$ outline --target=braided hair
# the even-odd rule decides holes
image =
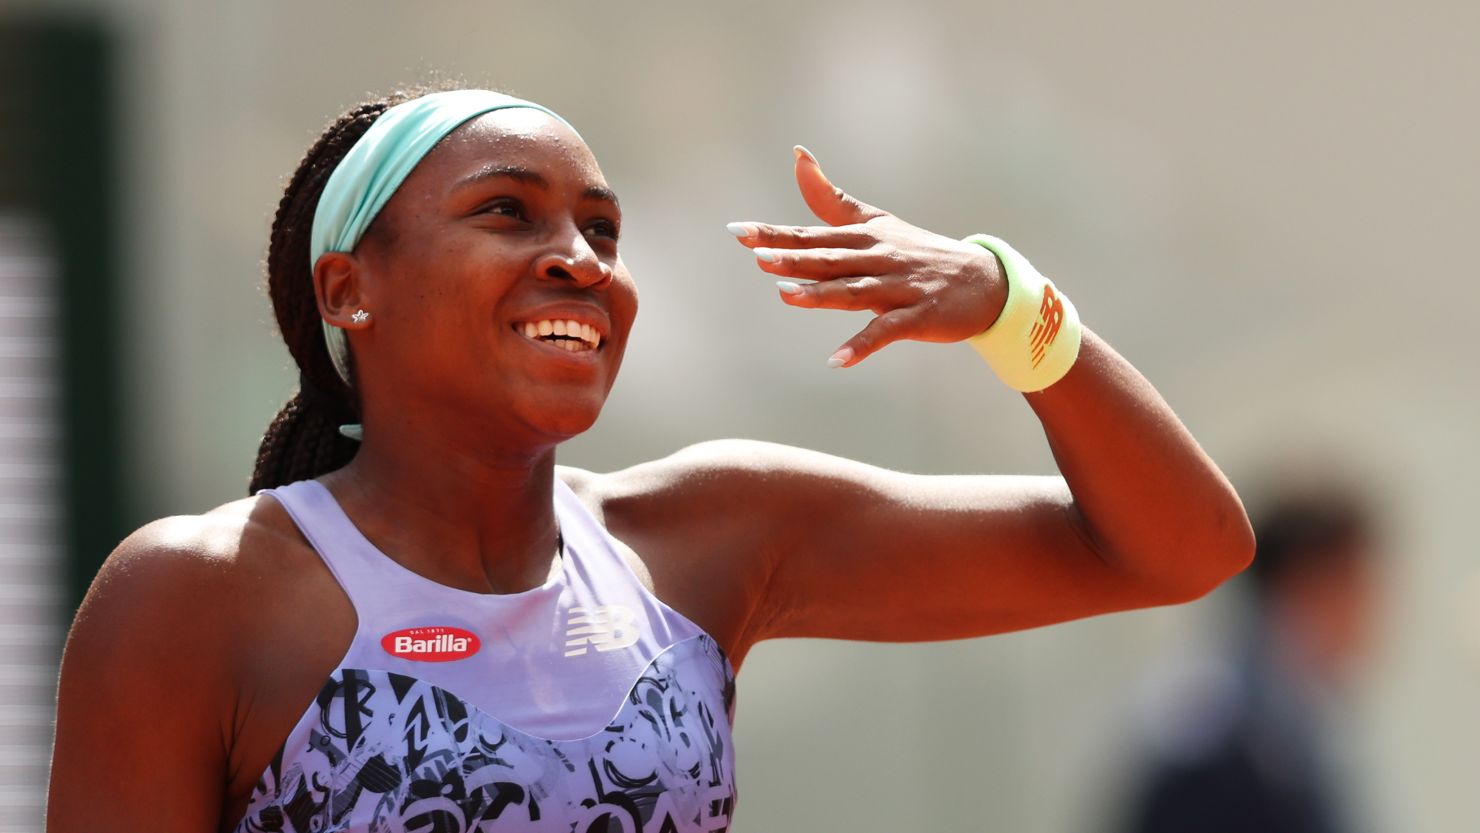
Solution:
[[[360,406],[357,391],[338,376],[325,345],[309,261],[310,236],[314,214],[329,175],[380,115],[392,106],[453,85],[446,82],[435,86],[399,90],[358,105],[336,119],[312,145],[292,177],[280,201],[273,222],[267,259],[268,290],[280,332],[301,373],[299,389],[273,420],[261,442],[248,493],[318,476],[342,467],[354,457],[360,444],[339,434],[339,424],[360,421]],[[356,378],[352,355],[349,362],[350,380]]]

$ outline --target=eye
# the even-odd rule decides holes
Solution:
[[[499,198],[485,205],[478,213],[504,216],[520,220],[528,220],[527,215],[524,207],[520,201],[514,198]]]
[[[587,227],[588,232],[598,236],[616,240],[619,236],[620,231],[617,223],[609,219],[604,218],[600,218],[591,222]]]

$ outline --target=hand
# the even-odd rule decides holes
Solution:
[[[743,246],[754,249],[760,269],[776,276],[814,281],[803,285],[789,280],[777,281],[782,301],[796,307],[872,311],[877,316],[836,351],[827,363],[832,367],[850,367],[889,344],[902,339],[953,343],[981,333],[995,321],[1006,301],[1007,288],[1003,267],[991,251],[913,226],[880,209],[864,204],[831,184],[806,148],[795,147],[795,176],[804,201],[825,226],[779,226],[750,222],[730,224]]]

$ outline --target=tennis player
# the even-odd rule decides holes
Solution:
[[[648,833],[727,830],[735,811],[734,675],[755,643],[784,636],[916,642],[974,637],[1200,597],[1250,562],[1253,538],[1237,494],[1151,385],[1081,322],[1070,298],[1003,240],[981,234],[960,241],[916,227],[833,186],[807,151],[796,149],[795,180],[818,225],[737,222],[728,229],[776,282],[777,302],[804,309],[870,310],[875,317],[826,361],[849,369],[896,341],[966,342],[985,359],[977,384],[1010,384],[1041,421],[1061,476],[918,476],[786,445],[734,440],[704,442],[612,474],[556,465],[556,447],[593,425],[617,376],[638,305],[636,285],[619,255],[622,210],[590,150],[571,124],[542,106],[481,89],[393,94],[346,112],[312,146],[282,196],[268,247],[269,288],[282,336],[301,370],[301,388],[267,430],[248,497],[197,515],[158,519],[129,536],[106,561],[78,613],[64,653],[48,818],[49,831],[554,831]],[[996,430],[987,416],[960,414],[983,433]]]

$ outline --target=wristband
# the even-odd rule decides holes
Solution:
[[[967,340],[1006,385],[1024,393],[1043,390],[1064,376],[1076,360],[1081,342],[1081,324],[1073,304],[1030,264],[1028,260],[1004,241],[988,235],[975,234],[963,241],[982,246],[995,254],[1002,264],[1007,281],[1007,300],[996,321],[985,331]]]

